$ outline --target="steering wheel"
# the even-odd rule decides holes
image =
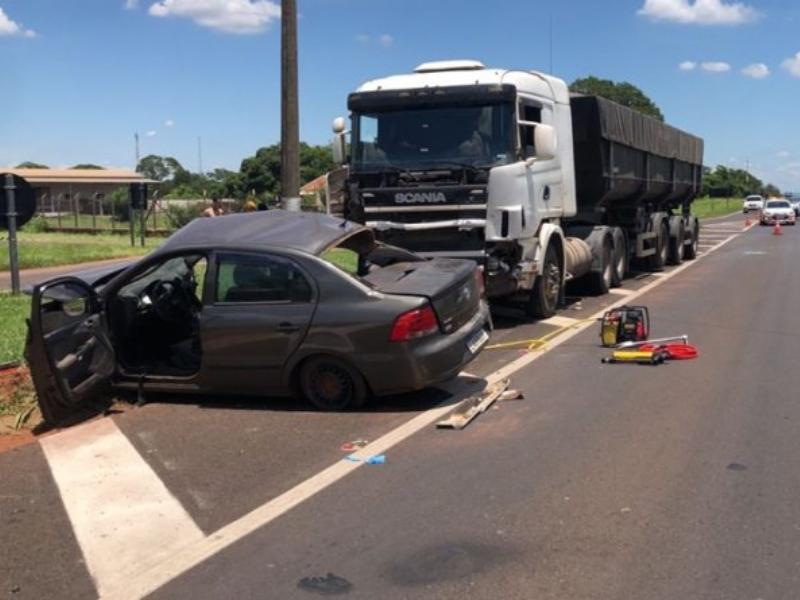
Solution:
[[[157,280],[148,285],[143,294],[147,296],[151,301],[153,310],[160,319],[167,322],[171,322],[182,317],[186,313],[182,296],[179,292],[180,288],[179,282],[175,280]]]

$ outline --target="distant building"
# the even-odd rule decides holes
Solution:
[[[119,169],[21,169],[0,167],[0,172],[14,174],[27,180],[36,192],[38,210],[43,213],[50,212],[69,211],[82,200],[104,197],[120,187],[135,183],[158,184],[138,173],[132,171]]]

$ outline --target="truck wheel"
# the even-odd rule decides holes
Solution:
[[[614,228],[614,252],[613,256],[614,266],[612,273],[612,278],[611,287],[620,287],[624,281],[628,268],[628,254],[626,241],[624,233],[620,228]]]
[[[319,410],[328,411],[340,411],[350,408],[358,408],[366,402],[367,396],[367,387],[363,377],[346,363],[334,357],[320,356],[308,359],[302,366],[299,373],[299,383],[304,396]]]
[[[651,271],[663,271],[667,263],[669,250],[669,230],[666,221],[662,221],[660,226],[658,235],[656,239],[656,253],[650,257],[648,265]]]
[[[699,246],[699,240],[700,228],[698,219],[696,217],[692,217],[691,224],[691,244],[685,247],[685,251],[684,258],[687,260],[693,260],[697,257]]]
[[[669,241],[669,262],[673,265],[679,265],[683,262],[685,254],[685,226],[683,222],[680,223],[677,236],[675,237],[670,236]]]
[[[594,271],[590,273],[591,288],[594,293],[598,295],[602,295],[607,294],[612,284],[614,269],[614,251],[611,238],[605,237],[601,253],[601,270],[596,272]]]
[[[555,315],[561,295],[561,289],[563,280],[561,267],[555,247],[551,243],[547,248],[542,272],[538,276],[530,293],[529,301],[526,306],[526,312],[530,317],[538,319],[546,319]]]

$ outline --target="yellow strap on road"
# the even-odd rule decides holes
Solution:
[[[586,318],[561,327],[539,338],[535,338],[495,344],[487,346],[483,349],[488,350],[510,349],[519,348],[530,352],[532,351],[539,350],[546,346],[548,342],[565,332],[587,322],[593,322],[599,320],[596,318]]]

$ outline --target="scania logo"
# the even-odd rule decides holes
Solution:
[[[426,204],[445,203],[447,200],[443,192],[432,192],[412,193],[399,193],[395,194],[395,202],[398,204]]]

